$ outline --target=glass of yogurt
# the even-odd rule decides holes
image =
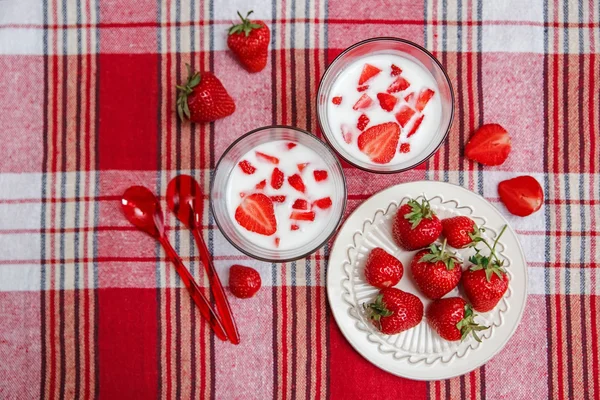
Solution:
[[[240,251],[256,259],[272,262],[286,262],[306,257],[325,244],[334,233],[341,221],[346,205],[346,183],[342,167],[335,153],[321,141],[310,133],[296,128],[284,126],[271,126],[253,130],[240,137],[225,150],[216,167],[210,195],[211,208],[217,225],[228,241]]]
[[[346,161],[361,169],[378,173],[395,173],[413,168],[433,155],[445,139],[450,129],[454,112],[454,102],[453,89],[449,78],[439,61],[424,48],[407,40],[395,38],[373,38],[355,44],[344,51],[332,62],[321,79],[317,100],[317,113],[320,126],[332,148]]]

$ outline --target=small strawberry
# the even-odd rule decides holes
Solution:
[[[422,115],[416,119],[411,128],[407,136],[407,138],[410,137],[416,133],[416,132],[419,128],[425,116],[423,115]]]
[[[277,195],[275,196],[270,196],[270,199],[274,202],[278,203],[282,203],[286,200],[286,196],[282,195]]]
[[[462,272],[461,265],[456,256],[446,250],[446,240],[441,247],[433,244],[427,249],[419,251],[414,257],[411,263],[411,272],[416,285],[426,297],[436,300],[442,297],[456,287],[460,281]]]
[[[465,147],[465,157],[478,162],[484,165],[491,166],[495,166],[500,165],[505,162],[508,157],[511,150],[511,140],[506,130],[500,124],[486,124],[480,127],[470,138]]]
[[[297,146],[297,144],[292,142],[288,142],[286,145],[287,149],[290,150]]]
[[[327,180],[328,176],[328,172],[325,170],[314,170],[313,173],[315,181],[318,182],[322,181]]]
[[[300,192],[304,193],[305,191],[305,186],[303,181],[300,175],[299,174],[295,174],[289,177],[288,178],[288,182],[292,187]]]
[[[382,109],[388,112],[391,112],[395,106],[397,102],[397,98],[394,96],[390,94],[386,93],[378,93],[377,96],[380,106]]]
[[[276,157],[257,151],[255,151],[255,153],[258,159],[261,159],[265,161],[276,165],[279,164],[279,159]]]
[[[296,199],[292,206],[293,209],[306,210],[309,208],[308,203],[306,200],[302,199]]]
[[[408,203],[401,206],[394,217],[393,226],[393,237],[398,244],[407,250],[416,250],[431,245],[440,235],[442,231],[442,226],[440,221],[436,215],[431,209],[429,202],[424,198],[420,204],[415,200],[411,199]]]
[[[298,170],[302,173],[303,171],[309,163],[301,163],[297,164],[297,166]]]
[[[315,212],[311,211],[309,212],[293,211],[290,216],[290,219],[295,220],[314,221],[315,217]]]
[[[365,85],[357,87],[357,91],[360,92],[366,91],[369,87],[369,85]]]
[[[490,256],[485,256],[481,255],[478,248],[476,254],[470,257],[469,261],[473,264],[468,270],[463,273],[462,284],[466,294],[474,309],[480,312],[486,312],[492,310],[501,299],[508,288],[509,278],[503,266],[503,262],[498,257],[496,253],[496,247],[499,240],[507,227],[506,224],[496,238],[492,247],[485,241],[481,241],[490,249]]]
[[[404,101],[408,103],[412,103],[415,97],[415,93],[413,92],[412,92],[405,96]]]
[[[406,79],[401,76],[400,76],[396,78],[396,79],[387,89],[388,94],[389,93],[394,93],[402,91],[406,89],[410,86],[410,84]]]
[[[401,262],[383,249],[378,247],[371,251],[367,259],[364,272],[366,280],[369,284],[381,289],[395,285],[399,282],[403,275],[403,266]]]
[[[352,143],[353,133],[352,135],[352,130],[348,125],[344,124],[342,124],[341,127],[342,136],[345,142],[348,144]]]
[[[368,316],[376,327],[383,333],[388,335],[397,334],[417,326],[421,321],[423,317],[423,305],[420,299],[414,295],[396,288],[390,287],[381,290],[373,303],[363,305]]]
[[[544,194],[541,186],[537,180],[531,176],[521,176],[500,182],[498,186],[498,191],[501,201],[512,214],[523,217],[532,214],[541,208],[544,200]]]
[[[256,172],[256,168],[248,161],[247,160],[243,160],[238,163],[238,164],[242,171],[246,174],[251,175],[255,173]]]
[[[235,110],[235,104],[233,100],[227,92],[218,78],[211,72],[194,72],[188,64],[186,64],[188,72],[187,82],[183,85],[176,86],[179,92],[176,103],[178,116],[182,120],[187,119],[193,122],[211,122],[231,115]]]
[[[481,233],[485,229],[480,229],[473,220],[465,216],[458,216],[449,218],[442,220],[442,233],[446,238],[449,245],[455,248],[464,248],[468,246],[472,246],[482,240]]]
[[[359,118],[358,117],[357,128],[361,131],[362,131],[366,128],[370,121],[370,120],[366,114],[361,114]]]
[[[398,76],[402,73],[402,69],[399,67],[393,64],[391,66],[391,76]]]
[[[400,135],[400,129],[397,123],[389,122],[370,127],[362,133],[358,138],[358,148],[364,153],[375,163],[384,164],[389,163],[395,155]]]
[[[261,181],[257,184],[256,184],[255,188],[259,190],[261,190],[265,188],[266,184],[266,180],[263,180]]]
[[[353,107],[354,110],[365,109],[371,106],[373,102],[373,101],[365,92],[359,99],[355,104]]]
[[[332,103],[335,105],[340,105],[342,101],[342,97],[340,96],[336,96],[332,98]]]
[[[282,186],[284,182],[284,174],[279,168],[275,167],[271,175],[271,182],[270,180],[271,186],[275,189],[280,189]]]
[[[410,151],[410,144],[408,143],[401,143],[400,147],[399,148],[400,153],[409,153]]]
[[[298,225],[294,224],[292,224],[290,228],[293,231],[298,230],[301,228]]]
[[[486,326],[481,326],[474,321],[474,317],[476,317],[471,306],[459,297],[451,297],[436,300],[428,306],[426,314],[427,319],[431,327],[445,340],[452,341],[464,340],[471,333],[476,341],[480,342],[481,340],[476,332],[488,329]]]
[[[417,111],[422,112],[425,107],[429,101],[434,95],[436,93],[432,90],[427,88],[421,91],[417,100],[415,107]]]
[[[268,46],[270,42],[270,30],[263,21],[257,20],[253,21],[247,18],[254,12],[250,10],[244,18],[238,11],[238,15],[241,19],[242,23],[231,26],[229,29],[227,42],[228,46],[237,57],[243,66],[250,72],[258,72],[264,69],[267,63],[268,53]]]
[[[277,224],[274,211],[273,203],[271,199],[262,193],[255,193],[245,197],[241,203],[237,208],[235,212],[235,218],[239,225],[250,231],[263,235],[269,236],[275,233],[277,229]]]
[[[404,127],[406,126],[415,113],[415,112],[411,107],[404,105],[402,105],[399,110],[395,115],[396,119],[401,126]]]
[[[332,201],[330,197],[326,197],[314,201],[313,203],[313,207],[314,206],[321,209],[327,209],[331,207],[332,205]]]
[[[358,84],[359,86],[362,85],[373,77],[381,72],[381,69],[369,64],[365,64],[361,73]]]
[[[274,240],[275,247],[278,248],[280,243],[280,238],[278,237],[277,236]]]
[[[230,267],[229,284],[229,289],[234,296],[244,299],[254,296],[261,286],[261,279],[259,274],[255,269],[239,265],[234,265]]]

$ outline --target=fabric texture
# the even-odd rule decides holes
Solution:
[[[600,264],[599,232],[600,212],[600,7],[597,1],[489,0],[441,1],[277,0],[170,0],[1,0],[0,15],[0,399],[74,398],[331,399],[567,399],[600,399]],[[431,160],[406,173],[374,176],[345,164],[348,187],[348,214],[372,194],[397,183],[423,179],[453,182],[484,196],[502,211],[518,233],[528,261],[529,295],[522,323],[504,349],[484,366],[458,378],[437,382],[417,382],[395,377],[372,366],[350,347],[339,331],[328,307],[325,288],[330,243],[304,260],[283,264],[259,263],[239,253],[220,234],[205,204],[204,235],[224,283],[231,264],[240,263],[258,269],[264,286],[252,300],[230,299],[243,340],[239,347],[215,340],[157,243],[131,226],[120,213],[120,194],[131,184],[144,184],[161,196],[162,206],[167,182],[182,171],[194,175],[208,195],[213,168],[226,147],[243,133],[264,125],[289,124],[320,134],[314,105],[320,77],[332,59],[350,44],[376,35],[407,38],[430,49],[446,68],[455,89],[455,119],[447,140]],[[215,71],[238,106],[232,116],[207,125],[180,123],[175,115],[175,85],[185,78],[185,62],[198,69]],[[226,31],[237,13],[252,9],[272,30],[268,66],[258,74],[246,73],[226,48]],[[502,124],[512,136],[513,152],[500,167],[482,167],[460,155],[471,132],[485,121]],[[496,187],[499,181],[522,174],[533,175],[543,186],[546,200],[541,210],[527,218],[512,217],[500,203]],[[190,233],[165,211],[168,235],[194,276],[206,289],[207,281]]]

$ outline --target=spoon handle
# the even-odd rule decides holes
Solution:
[[[201,259],[206,270],[217,307],[219,313],[222,318],[222,322],[230,342],[236,345],[240,343],[240,337],[228,300],[223,288],[219,277],[212,261],[209,251],[201,234],[199,228],[194,228],[192,232],[200,252]]]
[[[159,240],[168,256],[175,266],[177,272],[181,278],[194,301],[198,307],[202,316],[207,320],[218,338],[226,342],[227,337],[220,319],[214,312],[208,301],[201,291],[197,284],[168,240],[164,237],[159,239]]]

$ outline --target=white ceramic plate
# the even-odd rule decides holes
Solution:
[[[404,264],[404,275],[397,287],[419,296],[426,308],[431,301],[422,296],[411,280],[410,263],[416,251],[405,251],[396,245],[391,234],[391,223],[398,207],[412,198],[424,197],[428,199],[440,219],[458,215],[467,215],[487,231],[483,234],[491,243],[507,222],[497,210],[482,197],[459,186],[440,182],[421,181],[396,185],[372,196],[355,210],[340,229],[330,255],[327,282],[328,298],[336,321],[345,337],[360,354],[375,365],[395,375],[418,380],[437,380],[462,375],[482,365],[502,349],[514,332],[520,321],[526,303],[527,267],[524,255],[515,233],[509,226],[498,243],[499,255],[503,259],[510,278],[509,288],[503,299],[492,311],[478,314],[476,321],[491,327],[480,334],[484,338],[480,344],[470,336],[462,342],[447,342],[430,328],[425,318],[414,328],[396,335],[385,335],[378,332],[365,316],[362,305],[375,297],[378,290],[365,282],[363,271],[366,258],[373,248],[381,247],[398,258]],[[450,248],[466,261],[474,249],[458,250]],[[459,296],[459,289],[455,289],[444,297]]]

